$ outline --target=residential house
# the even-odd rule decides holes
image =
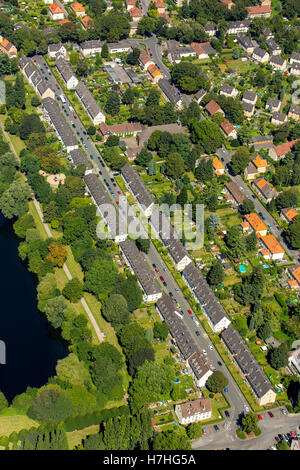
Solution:
[[[289,287],[295,290],[296,290],[300,289],[300,267],[299,265],[297,266],[291,266],[288,268],[288,272],[291,277],[291,280],[288,281]]]
[[[273,38],[270,38],[266,39],[266,44],[271,53],[271,55],[280,55],[282,51],[281,47],[279,46]]]
[[[253,50],[252,58],[254,59],[260,63],[267,63],[269,60],[269,53],[263,49],[259,47],[258,47]]]
[[[293,221],[294,217],[298,216],[298,212],[293,208],[289,207],[290,208],[283,208],[280,213],[281,218],[286,222],[289,224]]]
[[[132,273],[137,276],[138,283],[141,288],[143,292],[143,302],[154,302],[158,300],[162,295],[162,290],[157,283],[153,273],[149,268],[144,259],[143,255],[138,249],[135,243],[131,240],[126,240],[119,243],[119,250],[125,262],[129,268]]]
[[[90,41],[85,41],[81,43],[80,47],[82,55],[85,57],[92,56],[97,54],[101,54],[101,53],[103,42],[99,40],[88,40]]]
[[[187,284],[197,303],[199,303],[201,308],[207,319],[210,326],[214,332],[219,332],[228,327],[230,321],[224,309],[209,286],[201,272],[192,262],[183,270],[182,275],[183,279]]]
[[[194,57],[196,56],[196,52],[194,48],[190,46],[186,46],[182,47],[179,47],[175,49],[170,50],[168,54],[168,58],[172,65],[180,63],[183,58],[188,57]]]
[[[128,11],[136,6],[136,0],[125,0],[126,8]]]
[[[248,223],[250,227],[256,234],[257,235],[263,236],[267,235],[268,228],[267,227],[261,219],[256,213],[245,214],[245,219]]]
[[[69,89],[75,89],[78,84],[78,80],[72,70],[70,66],[63,58],[59,56],[56,60],[56,67],[62,78],[68,90]]]
[[[254,113],[255,109],[255,105],[253,104],[247,103],[249,102],[242,101],[242,104],[245,116],[248,118],[250,118]]]
[[[192,41],[191,46],[194,50],[195,51],[197,56],[198,56],[198,59],[205,59],[209,58],[209,56],[201,46],[201,43],[193,42]]]
[[[138,23],[140,19],[141,19],[143,15],[140,9],[139,8],[134,6],[134,7],[129,9],[129,14],[132,18],[133,19],[130,24],[130,31],[129,35],[132,36],[135,34],[136,34],[138,27]]]
[[[163,0],[153,0],[153,2],[155,5],[158,11],[158,14],[164,14],[166,10],[166,8],[165,4]]]
[[[293,63],[290,68],[289,71],[291,75],[300,76],[300,63]]]
[[[227,84],[223,84],[220,90],[220,95],[225,95],[223,96],[235,98],[238,94],[238,90],[235,88]]]
[[[253,53],[254,49],[257,48],[258,44],[255,40],[252,39],[248,36],[244,34],[238,34],[237,37],[237,39],[240,45],[249,55]]]
[[[268,98],[266,105],[266,110],[272,113],[275,112],[279,112],[281,104],[281,101],[276,98]]]
[[[285,157],[291,151],[295,144],[295,143],[299,141],[300,139],[294,139],[294,140],[281,144],[275,147],[275,154],[271,156],[275,161],[279,160]]]
[[[247,180],[251,180],[256,178],[261,174],[266,172],[267,168],[267,162],[266,160],[261,158],[259,154],[255,155],[257,156],[252,157],[252,158],[249,164],[245,170],[245,176]]]
[[[177,416],[178,420],[180,424],[184,425],[204,420],[210,418],[212,413],[211,402],[210,398],[202,398],[191,401],[175,405],[175,412]]]
[[[204,26],[205,33],[209,36],[212,37],[216,36],[217,30],[217,25],[214,23],[209,23]]]
[[[59,43],[49,44],[48,47],[48,56],[51,58],[55,58],[59,56],[65,57],[67,52],[65,47],[60,41]]]
[[[287,121],[287,115],[283,113],[279,112],[274,112],[271,119],[271,123],[276,126],[282,125],[283,123]]]
[[[148,68],[148,73],[150,74],[152,81],[152,83],[157,84],[159,80],[164,78],[164,76],[161,71],[160,71],[156,65],[150,65]]]
[[[248,382],[253,393],[260,407],[270,403],[274,403],[276,400],[276,395],[269,380],[260,366],[237,331],[230,324],[221,334],[221,338],[228,349],[232,357],[237,364]]]
[[[106,141],[110,135],[116,135],[123,138],[131,136],[135,136],[140,132],[142,132],[142,125],[138,122],[128,122],[121,124],[112,125],[108,126],[105,122],[102,122],[99,127],[99,132],[102,137],[103,137],[103,141],[106,142]]]
[[[135,169],[127,162],[121,169],[121,175],[129,189],[137,200],[138,203],[143,212],[146,217],[150,217],[151,216],[154,203],[154,198],[151,194],[147,189],[144,183],[140,177]]]
[[[164,98],[172,103],[174,103],[177,108],[178,109],[182,109],[183,105],[183,101],[180,93],[178,89],[167,80],[167,79],[163,78],[158,81],[158,85],[161,91]]]
[[[127,53],[131,51],[132,49],[131,45],[125,41],[121,41],[117,43],[110,43],[108,44],[109,54],[114,54]]]
[[[249,20],[244,20],[242,21],[234,21],[230,23],[229,24],[227,30],[227,34],[234,34],[245,33],[249,30],[251,23]]]
[[[70,5],[70,8],[74,14],[78,17],[82,17],[86,16],[86,14],[85,9],[82,4],[77,1],[76,1]]]
[[[206,42],[197,43],[200,48],[204,51],[204,53],[208,55],[208,56],[216,54],[216,50],[212,47],[211,43],[206,41]]]
[[[285,253],[283,248],[272,234],[268,234],[270,235],[266,235],[259,238],[262,243],[264,247],[260,252],[264,259],[269,260],[282,260],[284,257]]]
[[[275,36],[273,34],[269,27],[265,26],[262,31],[262,33],[266,40],[267,41]]]
[[[222,113],[224,116],[225,114],[221,107],[213,100],[211,100],[205,107],[204,109],[209,116],[212,116],[216,114],[217,113]]]
[[[230,181],[230,182],[226,184],[224,188],[225,192],[229,195],[228,200],[230,202],[238,206],[243,203],[243,202],[246,198],[246,197],[245,193],[241,190],[237,183],[233,182],[235,181]]]
[[[231,0],[220,0],[221,2],[222,3],[227,6],[229,10],[236,4]]]
[[[254,181],[252,183],[254,188],[260,195],[261,196],[265,203],[270,203],[272,199],[278,195],[277,191],[262,177],[260,177]]]
[[[77,85],[75,89],[76,94],[83,106],[90,118],[94,126],[105,122],[105,115],[103,111],[100,107],[95,99],[83,81],[80,81]]]
[[[256,104],[258,98],[257,94],[249,90],[246,90],[244,93],[243,98],[242,96],[242,101],[249,104],[254,105]]]
[[[93,27],[94,23],[93,19],[90,16],[86,15],[81,20],[81,24],[84,30],[88,30],[88,29]]]
[[[298,52],[293,52],[290,58],[290,64],[299,64],[300,66],[300,53]]]
[[[237,137],[237,132],[233,125],[226,119],[223,120],[220,125],[221,129],[227,138],[231,138],[236,139]]]
[[[83,177],[84,181],[92,200],[97,207],[105,226],[106,227],[98,225],[97,230],[98,234],[107,238],[113,239],[117,243],[124,242],[127,237],[127,230],[125,221],[121,218],[120,213],[116,212],[106,191],[104,186],[100,182],[98,176],[94,173],[90,172]]]
[[[143,71],[147,71],[149,66],[151,65],[155,65],[155,63],[151,57],[145,52],[141,51],[139,58],[139,63]]]
[[[300,119],[300,106],[292,104],[289,110],[288,114],[288,118],[293,119],[297,121]]]
[[[203,98],[207,93],[207,91],[203,89],[200,89],[194,96],[194,100],[199,104],[200,104]]]
[[[65,120],[61,113],[59,108],[53,99],[49,97],[42,100],[43,109],[45,116],[45,118],[54,128],[58,138],[62,143],[63,147],[68,153],[78,148],[78,142],[75,137],[72,131]]]
[[[85,165],[85,175],[92,173],[93,173],[93,169],[90,162],[89,161],[82,150],[78,148],[69,152],[70,158],[74,166],[77,167],[81,165]]]
[[[275,70],[284,71],[286,70],[287,66],[287,60],[282,57],[278,55],[272,55],[270,58],[269,63]]]
[[[10,42],[7,39],[0,36],[0,51],[6,55],[10,58],[13,58],[17,56],[17,48]]]
[[[225,168],[222,162],[216,157],[214,157],[213,161],[213,165],[214,171],[217,176],[222,175],[224,174]]]
[[[248,18],[269,18],[271,15],[271,9],[270,5],[259,5],[261,6],[256,6],[246,7],[246,9],[248,13]]]
[[[60,20],[64,19],[64,11],[61,7],[61,6],[56,3],[53,3],[49,8],[49,13],[52,20]]]
[[[207,380],[213,373],[211,368],[209,362],[204,354],[197,350],[186,362],[188,370],[193,378],[195,385],[199,388],[203,388],[205,385]]]
[[[251,139],[251,144],[248,145],[253,145],[255,149],[255,151],[259,151],[262,149],[268,150],[269,156],[273,158],[276,156],[275,147],[273,143],[273,137],[270,135],[267,135],[263,136],[256,136]]]

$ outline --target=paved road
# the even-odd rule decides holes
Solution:
[[[148,54],[150,55],[157,66],[166,78],[170,79],[171,75],[168,69],[165,65],[162,60],[162,54],[161,47],[158,43],[157,37],[153,34],[151,37],[144,39],[129,39],[126,41],[134,46],[135,46],[139,44],[143,44],[146,46]]]
[[[263,420],[259,422],[259,427],[262,432],[261,436],[250,440],[240,440],[236,435],[233,429],[227,429],[219,425],[220,431],[216,432],[213,428],[213,426],[205,427],[207,434],[203,437],[192,442],[192,447],[197,450],[207,450],[228,448],[231,450],[265,450],[276,445],[275,436],[279,434],[285,434],[291,431],[299,431],[300,417],[299,415],[282,415],[278,409],[277,415],[274,411],[274,418],[270,418],[267,414],[262,414]]]
[[[236,182],[241,189],[242,189],[247,197],[253,201],[255,208],[258,213],[262,213],[265,218],[265,222],[268,226],[273,235],[279,240],[285,250],[297,264],[298,260],[298,250],[291,250],[283,239],[282,236],[282,231],[278,224],[261,203],[254,193],[239,175],[235,176],[230,175],[232,180]],[[218,149],[217,153],[221,159],[223,159],[226,164],[230,162],[233,151],[230,151],[223,147]]]

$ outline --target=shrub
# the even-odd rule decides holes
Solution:
[[[242,439],[246,439],[245,433],[240,429],[237,429],[236,433],[239,438]]]

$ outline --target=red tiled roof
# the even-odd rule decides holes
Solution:
[[[275,150],[278,157],[285,155],[289,152],[290,152],[292,148],[296,142],[300,141],[300,139],[297,139],[281,144],[275,147]]]
[[[262,5],[260,6],[254,6],[246,7],[247,11],[248,11],[248,15],[255,14],[260,14],[271,13],[271,7],[268,5]]]
[[[142,17],[143,16],[141,10],[139,8],[135,7],[134,7],[129,10],[130,17],[131,15],[134,18]]]
[[[211,100],[205,107],[205,108],[209,113],[211,115],[215,114],[217,112],[222,111],[221,107],[213,100]]]
[[[226,135],[230,135],[231,132],[235,130],[234,126],[226,119],[224,119],[224,120],[220,125],[222,129],[226,134]]]

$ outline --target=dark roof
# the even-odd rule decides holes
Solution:
[[[275,111],[277,112],[274,112],[272,119],[273,119],[280,122],[285,122],[286,118],[287,115],[283,113],[279,112]]]
[[[238,204],[242,204],[242,203],[246,197],[246,196],[242,190],[240,188],[236,182],[232,181],[231,181],[225,185],[225,187],[227,190],[234,198]]]
[[[184,359],[190,358],[197,350],[197,346],[190,333],[183,321],[175,312],[176,310],[176,305],[174,301],[167,295],[165,295],[157,301],[156,305],[160,313],[163,317],[165,321],[169,324],[170,329],[170,333],[175,340],[178,347]]]
[[[228,318],[224,309],[212,291],[205,279],[200,270],[191,263],[183,269],[183,276],[188,284],[191,290],[210,319],[214,325],[218,324],[224,317]]]
[[[177,88],[173,85],[166,79],[161,79],[158,81],[158,85],[162,91],[166,96],[169,100],[169,101],[173,103],[177,103],[181,100],[181,96],[180,93]]]
[[[291,60],[292,59],[297,62],[300,62],[300,53],[296,52],[293,52],[291,56]]]
[[[258,47],[254,49],[253,54],[253,55],[260,56],[258,57],[263,58],[267,52],[267,51],[259,47]]]
[[[243,20],[245,21],[234,21],[230,23],[229,24],[227,29],[229,30],[231,29],[246,28],[248,29],[250,27],[251,23],[251,21],[247,20]]]
[[[273,64],[282,66],[284,64],[285,60],[285,59],[280,56],[276,55],[272,55],[269,62],[270,64],[273,63]]]
[[[256,93],[253,92],[249,90],[246,90],[244,93],[243,97],[242,99],[246,101],[251,101],[249,102],[254,103],[257,96]]]
[[[66,82],[75,76],[69,64],[60,56],[56,59],[56,67],[64,80]]]
[[[281,48],[276,42],[273,38],[271,38],[266,40],[266,43],[268,47],[271,51],[281,50]]]
[[[103,112],[90,91],[88,89],[83,81],[80,81],[76,87],[75,90],[76,94],[77,94],[86,110],[93,120],[99,113],[103,114]]]
[[[75,149],[70,152],[70,153],[73,163],[76,167],[80,165],[85,165],[86,169],[92,168],[90,163],[87,159],[84,153],[81,149]]]
[[[254,48],[256,44],[251,38],[244,34],[238,34],[237,37],[238,41],[246,48]]]
[[[148,267],[144,260],[143,256],[136,246],[136,244],[131,240],[122,241],[119,246],[125,255],[130,265],[138,279],[146,295],[160,294],[161,289],[156,281],[153,273]]]
[[[203,98],[207,93],[207,91],[203,89],[200,89],[194,96],[194,98],[197,102]]]
[[[106,192],[104,186],[100,182],[96,174],[92,173],[84,176],[84,181],[100,212],[102,217],[105,221],[108,229],[112,235],[112,239],[116,235],[123,235],[127,234],[124,221],[115,210],[113,205]]]
[[[272,385],[254,357],[237,331],[230,325],[221,333],[222,339],[235,359],[240,368],[247,379],[251,387],[258,398],[263,397],[270,389],[273,390]]]
[[[231,95],[234,90],[234,87],[230,86],[231,85],[224,83],[226,84],[223,84],[220,90],[221,93],[222,91],[222,93]]]
[[[133,166],[127,163],[121,168],[121,173],[126,182],[134,196],[145,211],[149,207],[154,203],[154,198],[147,189],[143,182],[136,171]]]
[[[97,49],[102,47],[103,43],[103,41],[97,40],[89,40],[82,42],[80,46],[82,50],[89,49]]]
[[[48,115],[53,126],[56,130],[60,137],[65,147],[74,146],[78,145],[78,143],[74,136],[72,131],[63,117],[55,101],[51,98],[48,97],[44,99],[43,98],[42,102],[44,109]]]

